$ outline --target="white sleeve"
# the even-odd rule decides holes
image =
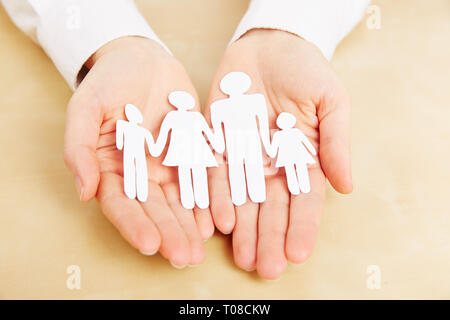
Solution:
[[[293,33],[315,44],[322,52],[327,59],[330,60],[338,44],[355,26],[361,19],[365,13],[366,8],[371,0],[255,0],[251,0],[248,10],[239,25],[230,43],[234,42],[248,31],[255,28],[277,29]]]
[[[125,36],[141,36],[155,40],[170,53],[169,49],[162,43],[139,12],[132,0],[0,0],[14,23],[35,41],[40,44],[72,89],[76,89],[78,75],[84,64],[92,54],[109,41]]]

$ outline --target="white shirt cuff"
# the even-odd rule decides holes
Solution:
[[[156,41],[170,53],[170,51],[156,35],[139,12],[132,0],[30,0],[31,4],[37,12],[39,19],[37,30],[37,40],[52,60],[69,85],[74,89],[78,86],[77,78],[80,71],[88,58],[102,46],[112,40],[125,36],[139,36],[148,38]]]
[[[252,0],[246,13],[239,25],[230,43],[232,43],[237,40],[249,30],[257,28],[274,29],[286,31],[293,33],[316,45],[327,59],[330,60],[338,44],[354,27],[358,23],[365,13],[366,8],[371,0],[261,0]]]

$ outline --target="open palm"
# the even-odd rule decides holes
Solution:
[[[211,236],[214,230],[209,210],[187,210],[180,205],[177,173],[177,169],[162,166],[161,159],[147,157],[149,187],[148,200],[144,203],[126,197],[123,190],[123,172],[122,151],[116,150],[115,131],[116,121],[124,118],[124,106],[129,102],[140,109],[144,117],[143,127],[148,128],[156,140],[163,117],[174,108],[167,101],[168,94],[174,90],[185,90],[197,99],[195,109],[199,110],[198,98],[194,88],[184,69],[177,60],[161,48],[157,43],[147,39],[135,37],[127,37],[115,40],[104,46],[90,59],[91,69],[69,102],[65,138],[65,160],[75,177],[81,200],[86,201],[96,196],[105,214],[130,244],[148,256],[158,251],[176,266],[194,265],[200,263],[204,257],[203,241]]]
[[[299,37],[282,31],[256,29],[249,32],[227,49],[212,84],[206,113],[209,118],[209,106],[216,100],[226,98],[219,88],[219,82],[225,74],[234,71],[246,72],[252,78],[252,85],[248,93],[262,93],[266,96],[270,128],[275,129],[276,116],[283,111],[289,112],[296,116],[297,120],[296,126],[305,134],[319,152],[319,161],[309,169],[311,184],[311,192],[307,194],[291,195],[288,190],[283,170],[266,177],[266,202],[259,204],[248,201],[240,206],[232,206],[226,166],[224,165],[209,170],[211,210],[217,228],[224,233],[233,232],[233,244],[234,258],[237,265],[246,270],[257,270],[261,276],[270,279],[278,278],[285,268],[288,260],[295,263],[301,263],[311,254],[315,242],[324,201],[324,185],[327,177],[338,192],[349,193],[352,189],[349,153],[349,125],[350,103],[344,88],[317,48]]]

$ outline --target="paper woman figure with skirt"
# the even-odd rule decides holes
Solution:
[[[296,120],[295,116],[286,112],[281,112],[278,117],[276,123],[281,130],[276,132],[273,136],[269,154],[273,158],[277,155],[276,167],[284,167],[289,191],[293,194],[306,193],[310,193],[310,183],[308,169],[307,165],[316,163],[311,154],[315,156],[317,154],[315,149],[305,135],[298,129],[294,127]]]
[[[169,94],[169,103],[179,110],[169,112],[164,119],[161,125],[159,136],[155,144],[154,155],[160,155],[165,147],[168,137],[169,130],[171,132],[168,150],[163,162],[164,166],[177,166],[179,182],[181,203],[185,209],[192,209],[196,203],[199,208],[207,208],[209,205],[209,200],[207,174],[207,167],[219,166],[203,134],[205,134],[213,147],[215,148],[215,138],[204,117],[200,112],[189,112],[195,105],[195,100],[190,94],[184,91],[174,91]]]

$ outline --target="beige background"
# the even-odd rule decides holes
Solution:
[[[449,167],[450,107],[450,0],[387,0],[373,2],[381,7],[381,30],[370,30],[366,24],[367,17],[340,45],[331,64],[346,83],[353,98],[353,164],[356,189],[351,196],[341,196],[328,188],[325,213],[315,252],[304,265],[291,265],[279,280],[267,281],[238,269],[233,264],[229,237],[216,234],[206,245],[207,259],[197,268],[174,269],[161,256],[145,257],[130,247],[102,214],[96,201],[84,205],[78,201],[71,175],[63,165],[62,152],[65,106],[72,93],[42,50],[34,44],[10,22],[4,10],[0,9],[0,162],[0,298],[191,298],[195,299],[240,298],[450,298],[450,218],[449,197],[450,171]],[[138,5],[155,30],[185,65],[204,102],[210,81],[224,49],[247,5],[244,0],[141,0]],[[66,267],[73,264],[80,266],[82,274],[82,289],[71,291],[66,288]],[[381,290],[369,290],[366,286],[368,265],[378,265],[381,271]]]

